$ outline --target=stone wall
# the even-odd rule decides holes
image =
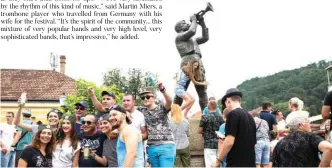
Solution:
[[[191,162],[191,167],[204,167],[204,142],[203,138],[201,134],[198,134],[200,119],[191,119],[189,120],[190,124],[190,127],[191,135],[189,139],[190,144]]]

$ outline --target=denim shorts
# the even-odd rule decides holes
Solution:
[[[255,148],[255,156],[256,164],[263,164],[267,165],[269,163],[270,159],[270,144],[269,140],[258,140]]]
[[[177,84],[175,88],[175,94],[179,97],[183,98],[185,94],[185,90],[183,86],[178,84]]]

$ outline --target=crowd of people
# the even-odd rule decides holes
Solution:
[[[7,123],[1,125],[1,167],[117,167],[191,167],[190,144],[189,139],[191,132],[187,114],[190,103],[183,106],[172,103],[172,98],[167,92],[165,86],[158,81],[157,88],[164,96],[164,103],[155,103],[155,89],[151,87],[145,87],[139,95],[144,106],[136,106],[134,94],[125,94],[122,98],[123,107],[116,103],[116,97],[114,93],[103,91],[101,102],[97,99],[92,88],[88,88],[88,95],[98,112],[96,115],[88,114],[89,105],[85,100],[75,103],[74,115],[62,114],[59,109],[54,108],[46,114],[48,125],[40,124],[34,124],[31,120],[31,110],[24,110],[26,99],[21,97],[18,102],[18,112],[6,112]],[[289,108],[291,112],[285,119],[282,111],[273,110],[271,102],[263,102],[261,109],[248,112],[241,107],[242,93],[234,88],[228,90],[221,100],[224,108],[219,110],[217,100],[213,97],[209,97],[206,109],[202,110],[202,115],[199,125],[198,133],[203,135],[204,143],[204,163],[206,167],[305,167],[330,166],[332,155],[332,147],[329,121],[325,126],[326,130],[325,138],[311,132],[309,112],[303,110],[304,105],[303,101],[296,97],[289,99]],[[322,112],[324,119],[329,119],[330,116],[326,114],[326,109],[330,108],[332,92],[329,92],[326,96]]]

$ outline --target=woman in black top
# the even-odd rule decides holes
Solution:
[[[50,126],[48,125],[40,125],[38,131],[35,136],[33,140],[31,145],[26,147],[23,151],[21,156],[18,162],[18,167],[52,167],[52,153],[55,148],[55,138]]]

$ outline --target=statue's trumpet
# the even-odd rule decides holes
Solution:
[[[213,12],[214,10],[212,5],[210,5],[212,4],[208,2],[206,7],[205,10],[202,10],[197,13],[196,14],[197,19],[198,19],[204,16],[206,12],[211,11]]]

